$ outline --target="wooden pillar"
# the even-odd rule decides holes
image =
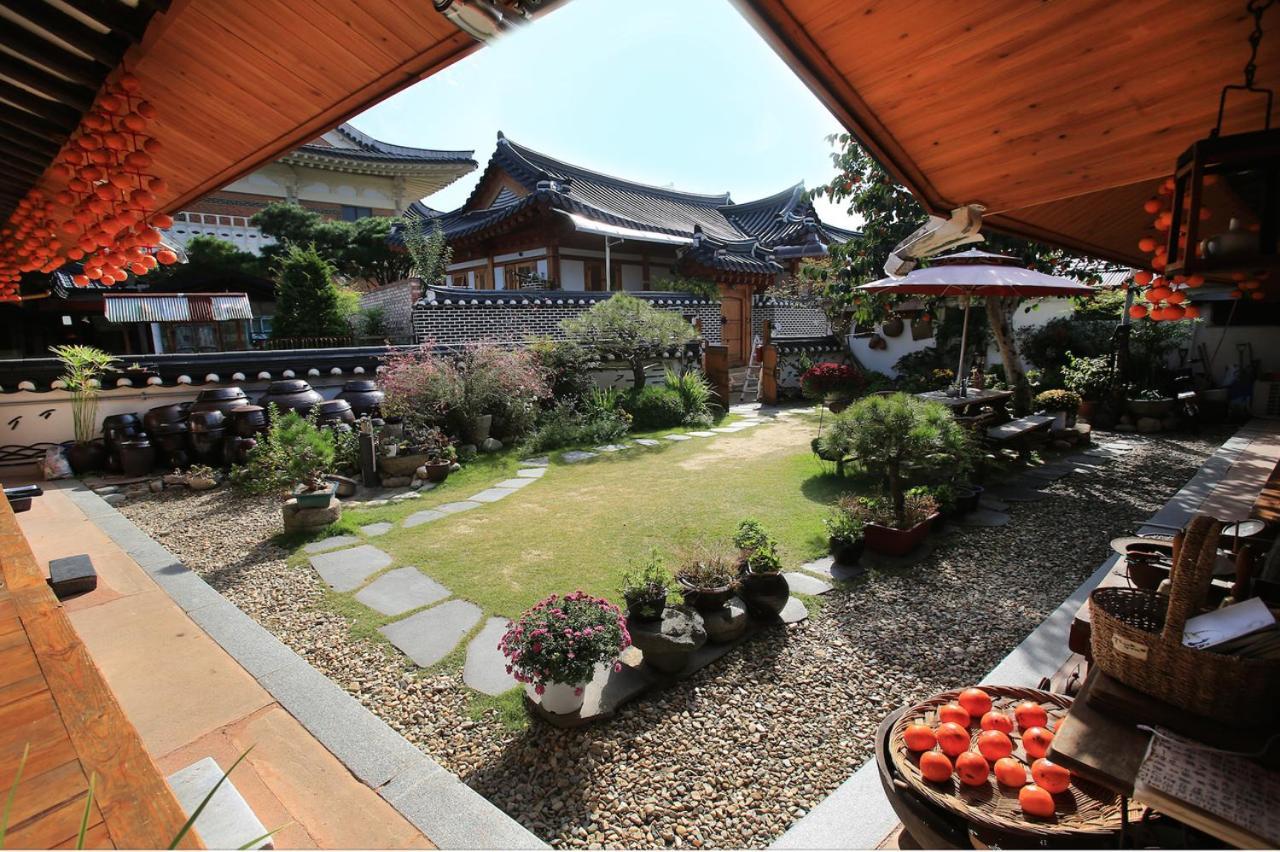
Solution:
[[[555,289],[563,289],[561,285],[560,264],[559,248],[558,244],[554,241],[547,246],[548,268],[548,278],[554,283]]]
[[[761,344],[762,352],[761,359],[760,396],[763,403],[775,406],[779,400],[779,395],[777,377],[779,356],[776,345],[772,342],[772,323],[765,323],[762,330]]]
[[[650,267],[647,253],[642,254],[642,289],[646,291],[652,290],[650,275]]]
[[[721,405],[727,409],[730,404],[730,383],[728,350],[726,346],[706,344],[703,351],[703,372],[719,400]]]

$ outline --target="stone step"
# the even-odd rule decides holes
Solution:
[[[229,777],[219,785],[224,771],[212,757],[207,757],[168,776],[167,781],[181,807],[190,817],[213,788],[217,785],[217,791],[194,822],[194,827],[207,849],[253,849],[274,848],[269,838],[263,838],[267,831]]]

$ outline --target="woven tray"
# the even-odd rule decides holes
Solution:
[[[962,690],[953,690],[936,695],[904,712],[890,731],[889,750],[896,770],[911,788],[924,799],[975,825],[1032,835],[1063,837],[1075,835],[1104,835],[1118,832],[1121,827],[1121,798],[1106,789],[1073,776],[1071,786],[1063,793],[1055,795],[1056,813],[1053,818],[1041,819],[1023,814],[1018,802],[1017,790],[1000,785],[991,774],[986,785],[975,787],[961,784],[955,776],[943,783],[929,782],[923,778],[918,767],[919,753],[910,751],[903,741],[903,731],[911,724],[922,723],[936,728],[938,708],[956,699]],[[1047,711],[1050,729],[1056,729],[1072,704],[1069,697],[1028,688],[981,685],[992,698],[993,708],[1012,714],[1013,707],[1025,700],[1037,701]],[[1022,748],[1020,734],[1016,729],[1010,736],[1015,746],[1013,755],[1029,766],[1031,762]],[[974,740],[980,731],[976,723],[969,729]]]

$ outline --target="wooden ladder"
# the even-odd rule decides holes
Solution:
[[[753,335],[747,370],[740,396],[739,404],[758,401],[762,369],[762,364],[757,356],[761,345],[761,337]]]

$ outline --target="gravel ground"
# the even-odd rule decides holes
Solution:
[[[376,642],[352,640],[346,620],[321,608],[325,592],[312,572],[285,568],[286,553],[268,541],[280,529],[277,500],[238,500],[224,488],[204,493],[167,492],[131,500],[120,509],[229,598],[421,748],[539,836],[556,846],[763,847],[831,792],[871,755],[876,727],[887,711],[945,688],[977,682],[1107,557],[1109,538],[1129,533],[1185,483],[1227,434],[1193,437],[1146,438],[1140,447],[1088,476],[1072,475],[1046,488],[1053,496],[1038,503],[1011,504],[1011,524],[995,529],[954,529],[938,542],[933,554],[909,570],[874,575],[828,597],[820,613],[806,622],[772,632],[677,685],[630,703],[611,721],[579,731],[558,731],[534,721],[525,732],[506,732],[494,713],[472,722],[460,671],[417,677],[404,658]]]

